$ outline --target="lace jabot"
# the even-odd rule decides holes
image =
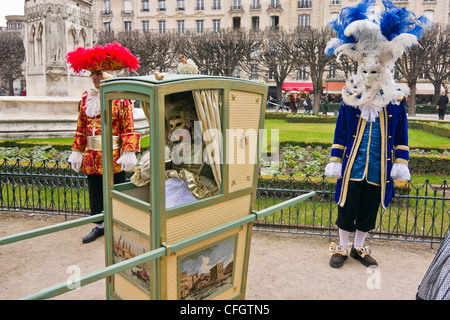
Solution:
[[[100,115],[101,111],[100,98],[99,94],[99,90],[95,89],[91,89],[88,94],[86,98],[86,115],[89,117],[93,118],[99,115]]]

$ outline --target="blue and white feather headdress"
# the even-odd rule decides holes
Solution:
[[[343,53],[358,63],[358,70],[356,75],[347,81],[347,85],[343,90],[343,99],[346,104],[354,106],[366,106],[371,107],[377,111],[367,116],[370,118],[378,114],[379,109],[391,102],[395,103],[402,93],[397,90],[392,72],[396,60],[409,48],[417,44],[429,23],[428,19],[423,16],[417,18],[414,13],[404,8],[398,8],[389,0],[382,0],[385,10],[381,12],[375,4],[375,0],[362,0],[357,6],[343,8],[338,18],[331,22],[331,26],[337,33],[337,37],[330,40],[325,51],[326,55],[337,54],[337,61]],[[362,75],[364,69],[377,69],[379,74],[376,84],[369,89],[365,87]]]

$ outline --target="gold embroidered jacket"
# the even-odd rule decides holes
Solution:
[[[77,128],[72,149],[80,152],[84,152],[83,160],[81,168],[86,175],[102,174],[102,152],[97,148],[91,147],[94,145],[91,138],[88,146],[88,137],[94,136],[101,137],[101,116],[99,115],[93,118],[87,116],[85,101],[86,94],[84,94],[80,106]],[[117,146],[113,151],[114,173],[120,172],[121,168],[116,162],[121,156],[123,151],[131,151],[140,152],[140,134],[135,132],[132,106],[130,100],[115,100],[113,104],[112,118],[113,132]]]

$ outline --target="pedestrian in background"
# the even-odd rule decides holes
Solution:
[[[327,115],[328,109],[329,100],[328,95],[324,95],[323,98],[322,103],[323,101],[323,107],[324,109],[323,114],[326,115]]]
[[[446,109],[449,99],[446,93],[447,92],[443,92],[439,99],[438,104],[439,105],[435,108],[438,110],[438,114],[439,120],[444,120]]]
[[[292,93],[289,97],[289,106],[292,114],[293,113],[297,113],[297,100],[295,95],[293,94]]]
[[[311,113],[312,107],[310,94],[309,96],[308,94],[304,102],[305,109],[305,113]]]

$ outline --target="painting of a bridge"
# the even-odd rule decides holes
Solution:
[[[200,300],[209,299],[232,286],[237,235],[212,245],[179,258],[179,291],[181,300]]]

